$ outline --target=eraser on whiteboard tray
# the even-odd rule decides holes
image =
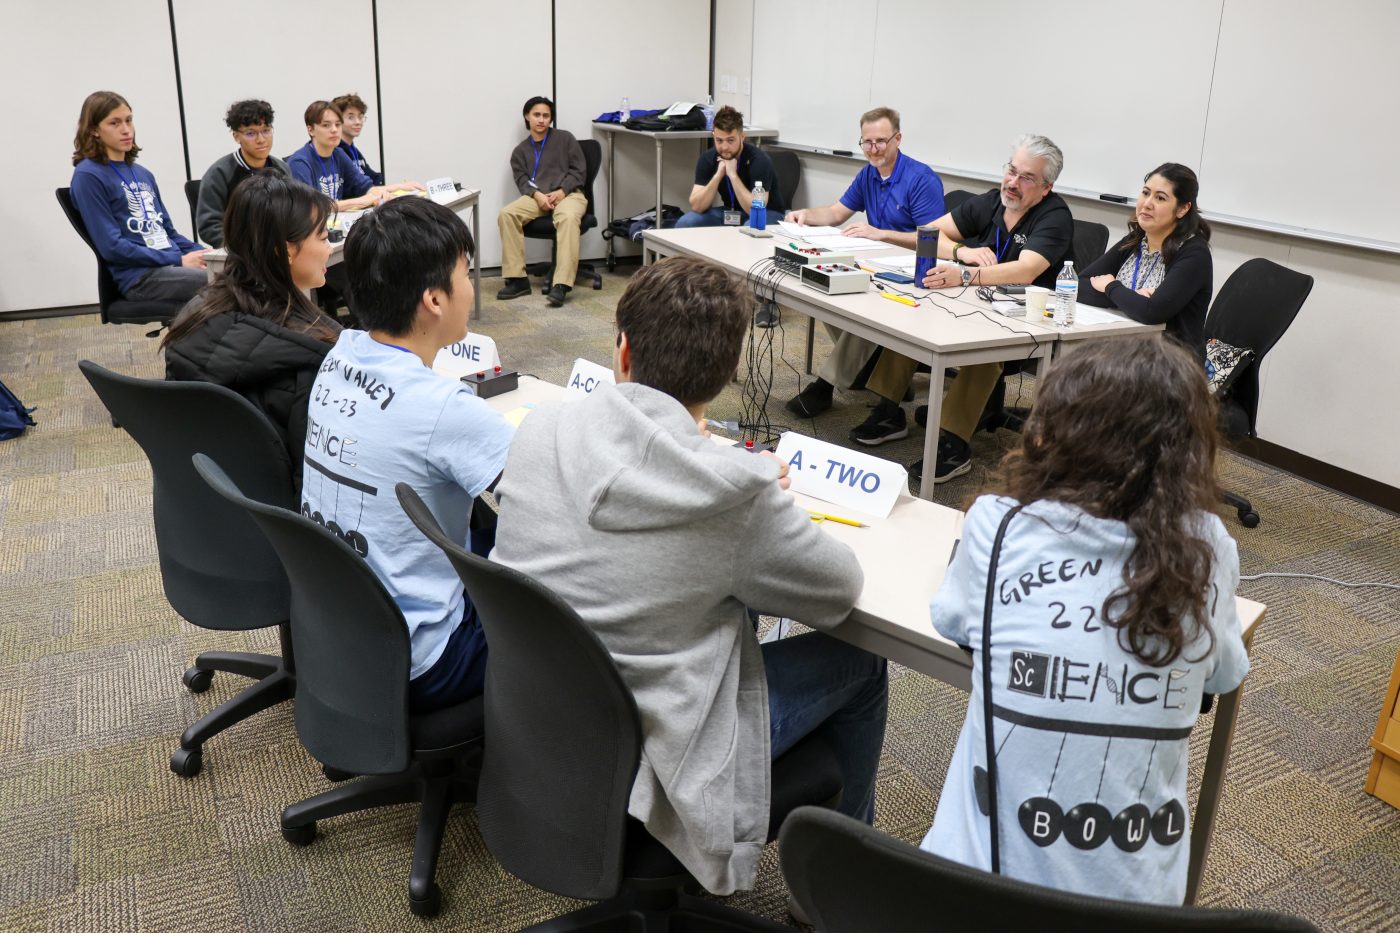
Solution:
[[[474,394],[482,398],[489,398],[512,391],[518,388],[519,375],[517,371],[495,368],[467,374],[461,377],[461,382]]]

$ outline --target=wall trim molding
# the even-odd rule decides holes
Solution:
[[[1400,516],[1400,489],[1260,438],[1246,438],[1229,446],[1238,454],[1284,471],[1297,477]],[[1249,490],[1237,490],[1242,496],[1249,497]]]

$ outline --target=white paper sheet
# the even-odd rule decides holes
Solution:
[[[1076,303],[1075,325],[1122,324],[1132,323],[1127,317],[1110,310]],[[1046,308],[1053,310],[1054,304],[1054,297],[1052,294]]]
[[[886,249],[888,245],[874,240],[858,237],[851,237],[839,234],[814,236],[809,233],[805,238],[810,245],[833,250],[863,250]]]
[[[783,220],[778,221],[776,225],[783,234],[791,237],[804,238],[811,236],[832,235],[837,235],[841,232],[838,228],[830,226],[809,226]]]

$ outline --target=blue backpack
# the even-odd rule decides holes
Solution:
[[[27,407],[0,381],[0,440],[13,438],[22,434],[30,426],[34,426],[35,422],[30,415],[34,408]]]

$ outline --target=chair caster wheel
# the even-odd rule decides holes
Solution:
[[[425,897],[421,899],[417,898],[410,892],[409,906],[412,913],[421,917],[433,917],[439,912],[441,905],[441,894],[440,889],[436,882],[432,882]]]
[[[196,776],[202,770],[202,749],[187,749],[181,746],[173,752],[170,759],[170,769],[176,775],[187,778]]]
[[[601,281],[595,281],[592,286],[593,290],[601,290],[603,286]]]
[[[317,833],[316,821],[313,821],[304,825],[292,827],[282,826],[281,832],[285,840],[293,845],[304,846],[311,844],[315,840]]]
[[[1254,528],[1258,526],[1260,522],[1260,516],[1255,512],[1251,510],[1240,510],[1237,514],[1242,525],[1247,528]]]
[[[191,667],[182,675],[182,683],[193,693],[203,693],[211,687],[214,671]]]

